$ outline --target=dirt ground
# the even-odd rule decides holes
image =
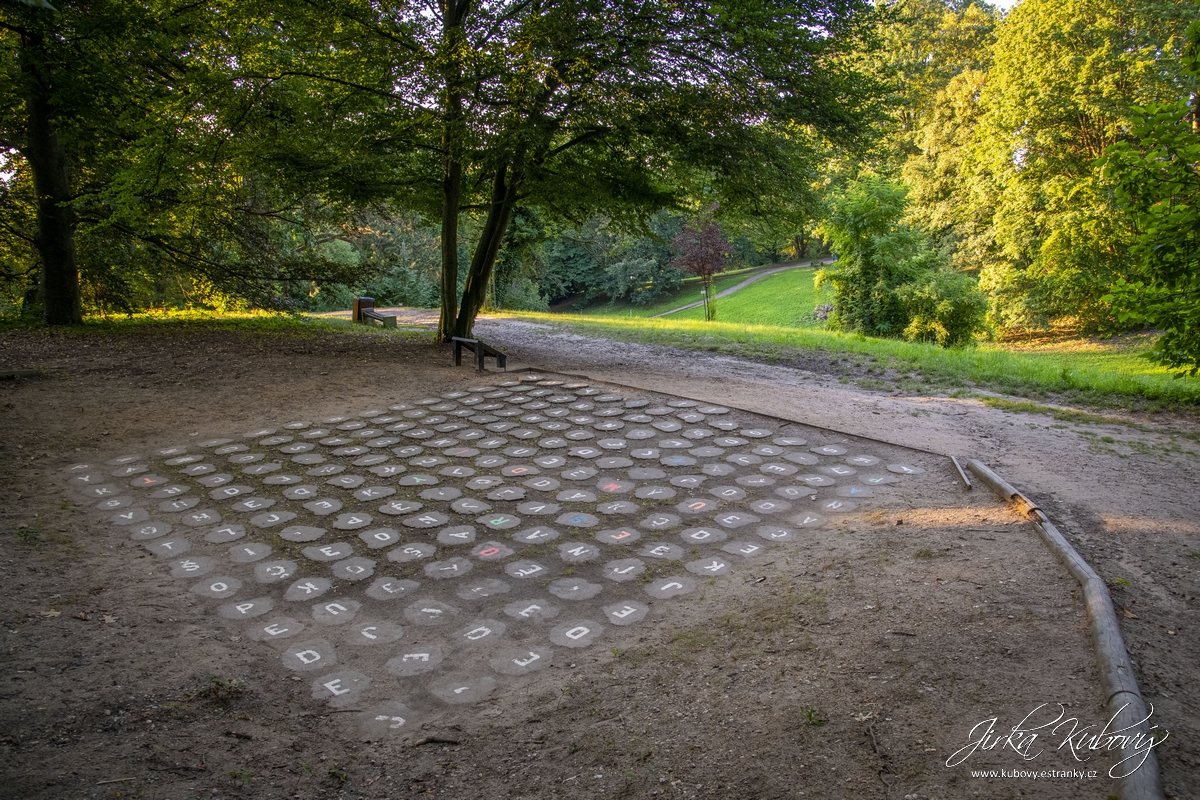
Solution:
[[[46,368],[47,377],[0,382],[0,533],[9,556],[0,561],[6,588],[0,606],[6,643],[0,703],[0,739],[8,767],[2,797],[197,797],[598,796],[955,798],[960,797],[1104,797],[1116,791],[1102,756],[1081,764],[1059,749],[1027,763],[1011,752],[980,752],[958,767],[944,766],[978,722],[994,716],[1004,732],[1040,703],[1061,704],[1086,724],[1103,723],[1103,707],[1077,588],[1028,528],[984,491],[964,492],[947,461],[920,454],[931,476],[919,492],[897,494],[882,513],[859,512],[703,592],[540,672],[509,681],[484,704],[425,712],[413,728],[366,742],[353,721],[362,708],[332,709],[280,665],[280,657],[138,555],[141,547],[91,512],[65,486],[65,466],[295,419],[336,414],[475,384],[473,371],[449,369],[446,349],[395,335],[145,329],[117,335],[31,331],[0,333],[0,368]],[[477,330],[520,364],[771,414],[801,423],[985,461],[1037,501],[1111,585],[1140,685],[1170,739],[1157,748],[1168,797],[1200,797],[1195,568],[1200,552],[1196,446],[1189,421],[1161,417],[1112,426],[1058,424],[1047,417],[1009,414],[969,400],[880,394],[841,384],[836,373],[786,367],[571,336],[512,321],[483,321]],[[975,778],[970,769],[1099,769],[1095,780]]]

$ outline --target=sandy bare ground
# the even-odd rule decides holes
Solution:
[[[195,597],[137,558],[138,546],[101,525],[62,489],[65,464],[306,416],[316,417],[475,383],[473,372],[447,368],[447,349],[382,332],[304,335],[197,330],[185,333],[145,330],[110,337],[32,331],[0,334],[0,367],[50,369],[48,378],[0,383],[0,532],[9,555],[3,561],[4,686],[0,693],[1,740],[10,774],[0,796],[23,797],[639,796],[743,797],[1097,797],[1112,792],[1109,781],[983,779],[943,765],[974,723],[992,714],[1008,723],[1040,703],[1061,703],[1087,723],[1100,722],[1101,703],[1075,586],[1028,529],[987,494],[962,492],[943,462],[934,488],[905,506],[825,531],[800,549],[604,650],[561,663],[468,717],[431,714],[421,729],[394,741],[361,742],[349,718],[309,699],[309,686],[280,669],[278,656],[215,619]],[[1169,797],[1200,795],[1195,632],[1200,519],[1195,446],[1178,420],[1144,420],[1144,426],[1075,426],[946,398],[889,396],[840,384],[837,375],[572,336],[513,321],[483,320],[477,332],[524,364],[775,414],[811,425],[986,461],[1040,503],[1112,586],[1140,683],[1170,741],[1157,748]],[[1010,753],[981,757],[980,766],[1010,769],[1028,766]],[[1075,762],[1059,753],[1033,765],[1065,769]]]
[[[1162,754],[1166,788],[1180,797],[1200,795],[1200,624],[1200,446],[1179,434],[1195,434],[1200,428],[1189,418],[1129,416],[1130,425],[1080,425],[1060,423],[1044,415],[1017,414],[996,410],[975,400],[891,395],[840,383],[837,375],[693,352],[563,334],[514,320],[481,322],[476,332],[527,362],[636,386],[647,386],[716,402],[745,404],[792,419],[952,455],[980,458],[1038,503],[1109,584],[1122,617],[1126,645],[1140,672],[1139,685],[1176,742]]]

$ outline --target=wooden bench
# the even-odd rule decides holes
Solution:
[[[357,323],[368,324],[376,321],[386,328],[396,328],[396,317],[392,315],[385,315],[376,311],[374,305],[374,298],[364,296],[354,297],[352,303],[352,321]]]
[[[362,309],[361,315],[363,323],[378,322],[385,328],[397,328],[396,316],[382,314],[377,312],[372,309]]]
[[[458,337],[452,337],[453,366],[461,366],[463,347],[474,352],[477,368],[480,372],[485,370],[485,358],[490,357],[495,358],[497,367],[505,369],[507,358],[505,354],[477,339]]]

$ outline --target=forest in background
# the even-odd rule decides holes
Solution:
[[[1195,372],[1200,351],[1199,180],[1197,4],[1189,0],[1023,0],[1007,14],[979,1],[681,3],[669,13],[622,2],[532,3],[143,3],[7,3],[0,14],[5,76],[0,105],[0,312],[9,317],[50,318],[59,290],[46,265],[69,249],[78,269],[78,315],[179,307],[321,310],[346,307],[353,294],[370,293],[381,303],[443,308],[441,334],[468,329],[480,307],[542,310],[553,304],[652,303],[685,277],[676,241],[686,224],[709,212],[728,244],[727,266],[755,266],[837,254],[838,262],[817,276],[835,292],[830,324],[850,331],[959,345],[978,336],[1062,325],[1100,335],[1148,326],[1164,331],[1156,351],[1165,364]]]

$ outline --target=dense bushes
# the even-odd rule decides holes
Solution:
[[[817,272],[817,284],[830,283],[834,288],[835,298],[831,324],[844,330],[879,336],[935,341],[944,347],[968,343],[976,333],[985,329],[986,299],[969,276],[951,270],[945,255],[934,248],[926,235],[900,222],[906,210],[906,189],[876,177],[868,177],[852,183],[833,203],[823,231],[838,259],[834,266]]]

